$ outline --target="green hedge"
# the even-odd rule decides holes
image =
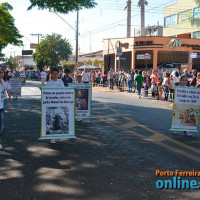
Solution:
[[[69,69],[72,73],[75,69],[75,64],[73,64],[67,63],[69,64],[64,64],[63,67],[64,71],[66,69]]]

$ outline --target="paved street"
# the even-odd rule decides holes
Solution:
[[[186,171],[199,170],[200,156],[200,140],[199,133],[195,133],[191,138],[184,137],[182,133],[174,136],[170,131],[171,115],[172,103],[149,99],[139,98],[136,94],[122,93],[93,92],[92,113],[92,119],[76,122],[76,139],[71,139],[51,145],[48,141],[42,141],[38,140],[40,133],[40,90],[37,88],[41,86],[39,82],[28,82],[22,91],[22,97],[9,103],[6,111],[4,148],[0,153],[0,200],[7,200],[113,200],[160,200],[173,199],[182,200],[186,199],[191,200],[200,199],[200,192],[196,190],[157,190],[155,184],[159,178],[155,176],[156,169],[173,171],[177,169]],[[196,177],[191,179],[199,180]]]

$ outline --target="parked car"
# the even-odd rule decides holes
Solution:
[[[160,69],[158,68],[165,69],[166,69],[167,72],[170,73],[177,67],[178,67],[179,71],[182,71],[186,68],[188,68],[188,63],[163,63],[161,64],[156,68]]]

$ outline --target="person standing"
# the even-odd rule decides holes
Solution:
[[[132,93],[132,76],[130,72],[131,71],[128,71],[127,76],[128,88],[128,92],[131,93]]]
[[[181,75],[180,81],[180,85],[179,86],[183,87],[187,87],[188,78],[187,77],[184,73],[183,75]],[[192,136],[192,134],[191,133],[187,131],[182,131],[184,132],[184,136]],[[172,132],[176,134],[178,132],[176,131]]]
[[[184,74],[189,80],[191,77],[190,73],[189,75],[189,70],[187,69],[184,70]],[[187,85],[189,88],[190,84],[190,81],[188,80]]]
[[[138,75],[138,70],[135,70],[134,79],[134,89],[133,93],[135,93],[137,88],[136,82],[135,79]]]
[[[114,73],[113,72],[113,68],[110,68],[110,71],[108,72],[109,86],[110,89],[113,89],[113,77]]]
[[[9,102],[11,102],[11,87],[9,83],[6,78],[5,73],[5,71],[4,70],[0,68],[0,88],[2,93],[3,103],[4,110],[5,110],[7,102],[7,96],[8,94]]]
[[[143,82],[144,79],[142,75],[142,71],[139,71],[138,74],[135,79],[136,82],[138,95],[140,96],[141,92],[141,90]]]
[[[63,82],[65,86],[68,86],[68,83],[72,83],[73,81],[71,77],[70,76],[70,70],[69,69],[65,69],[64,71],[65,75],[62,79]]]
[[[197,70],[193,69],[192,72],[192,76],[189,80],[190,82],[190,86],[195,87],[196,86],[197,78]]]
[[[63,82],[60,78],[59,80],[58,78],[60,74],[59,69],[54,67],[54,68],[51,69],[51,80],[47,81],[46,85],[43,87],[50,88],[60,88],[65,87]],[[52,139],[51,142],[52,143],[56,143],[56,139]]]
[[[2,139],[4,128],[4,112],[6,107],[7,101],[7,94],[9,98],[9,102],[11,102],[11,96],[10,87],[11,89],[10,85],[6,79],[5,72],[4,70],[0,68],[0,96],[1,94],[0,103],[0,149],[2,149],[3,148],[2,143]]]
[[[87,68],[85,68],[83,73],[82,74],[82,79],[83,83],[89,83],[90,81],[90,73],[89,73]]]
[[[156,95],[157,81],[158,83],[159,74],[154,70],[153,69],[151,76],[150,75],[151,81],[151,85],[152,97],[154,97],[154,99]]]
[[[165,96],[165,99],[163,100],[168,100],[169,90],[170,83],[169,74],[168,75],[166,72],[165,77],[163,80],[162,84]]]
[[[59,69],[57,68],[52,68],[51,73],[51,80],[47,81],[46,85],[44,86],[47,87],[64,87],[64,84],[62,80],[57,78],[59,77]]]

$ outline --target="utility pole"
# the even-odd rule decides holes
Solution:
[[[76,51],[75,60],[75,64],[79,63],[78,62],[78,43],[79,29],[79,10],[77,10],[77,15],[76,28]]]
[[[92,52],[91,41],[91,30],[90,33],[90,54]]]
[[[38,33],[36,34],[29,34],[32,36],[37,36],[38,38],[38,45],[40,42],[40,36],[41,36],[43,35]]]
[[[127,37],[131,37],[131,0],[128,0],[127,3],[127,4],[124,10],[127,9]]]
[[[145,36],[145,5],[148,5],[148,2],[145,0],[140,0],[138,3],[138,5],[141,9],[141,36]]]

